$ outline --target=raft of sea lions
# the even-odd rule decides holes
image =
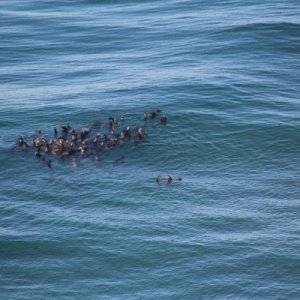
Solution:
[[[52,168],[52,157],[65,161],[70,161],[74,167],[77,167],[80,160],[88,157],[98,162],[101,160],[100,155],[117,147],[123,145],[130,143],[140,143],[145,142],[148,137],[145,126],[139,126],[135,127],[129,126],[124,126],[125,117],[109,117],[107,122],[103,124],[99,121],[96,122],[90,127],[79,130],[69,124],[61,126],[59,130],[56,128],[53,129],[53,134],[51,138],[47,135],[43,135],[40,129],[36,134],[27,137],[21,136],[18,139],[15,146],[11,150],[14,152],[33,152],[36,158],[41,162],[48,166],[48,168]],[[144,113],[144,122],[160,119],[155,125],[167,125],[168,119],[165,114],[161,114],[161,110],[157,109],[156,111],[148,112]],[[181,178],[175,179],[168,175],[164,177],[157,176],[156,181],[159,184],[170,184],[175,180],[181,180]],[[124,163],[124,156],[115,161],[114,164]]]

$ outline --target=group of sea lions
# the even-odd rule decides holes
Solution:
[[[19,137],[13,149],[15,151],[29,151],[33,150],[36,158],[40,161],[46,164],[48,168],[52,168],[52,161],[51,157],[54,156],[64,161],[71,161],[73,166],[77,167],[79,160],[88,157],[94,159],[97,163],[101,160],[100,155],[105,152],[110,150],[118,146],[131,142],[136,143],[140,143],[146,140],[148,135],[144,126],[134,127],[124,125],[125,118],[122,116],[118,118],[109,117],[107,123],[103,124],[97,120],[91,127],[78,130],[68,124],[61,126],[60,130],[54,127],[52,139],[46,135],[42,135],[41,130],[38,130],[36,134],[26,138],[22,136]],[[161,114],[161,110],[157,109],[156,111],[143,113],[145,122],[159,118],[159,122],[155,125],[167,125],[167,116]],[[156,177],[157,183],[166,184],[172,183],[172,178],[169,175],[165,178]],[[113,163],[119,164],[123,162],[124,156]],[[31,138],[31,144],[29,141]]]

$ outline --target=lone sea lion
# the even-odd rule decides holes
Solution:
[[[169,175],[166,175],[166,176],[162,178],[159,176],[156,177],[156,182],[159,184],[171,184],[174,179]],[[182,178],[180,177],[174,180],[180,181],[182,181]]]
[[[161,111],[162,110],[158,109],[156,111],[144,113],[144,120],[153,119],[161,113]]]

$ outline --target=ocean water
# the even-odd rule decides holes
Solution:
[[[300,12],[299,0],[236,1],[178,0],[155,1],[87,0],[71,1],[1,0],[0,8],[0,299],[300,299]],[[85,158],[76,169],[69,163],[53,158],[52,170],[37,161],[32,153],[9,151],[19,136],[33,134],[37,129],[50,136],[54,128],[68,123],[78,128],[87,127],[97,120],[106,122],[108,117],[124,115],[126,123],[144,126],[143,113],[160,108],[168,117],[169,123],[164,127],[147,122],[148,139],[145,143],[124,145],[102,155],[100,164]],[[183,179],[170,185],[158,185],[154,177],[168,175]],[[112,162],[123,155],[124,163],[117,165]]]

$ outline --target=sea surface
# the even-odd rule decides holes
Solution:
[[[1,0],[0,5],[0,299],[123,299],[300,299],[300,5],[298,0],[214,0],[139,0],[76,0]],[[29,136],[39,131],[51,138],[54,129],[68,123],[77,128],[89,127],[96,121],[106,122],[110,116],[124,116],[126,125],[143,126],[149,135],[144,143],[129,143],[101,154],[101,160],[82,159],[77,167],[54,157],[51,169],[36,159],[33,153],[11,151],[20,135]],[[160,108],[169,118],[166,126],[159,126],[156,120],[144,122],[143,114]],[[160,175],[183,179],[169,185],[157,184],[155,178]],[[122,163],[113,163],[122,156]]]

